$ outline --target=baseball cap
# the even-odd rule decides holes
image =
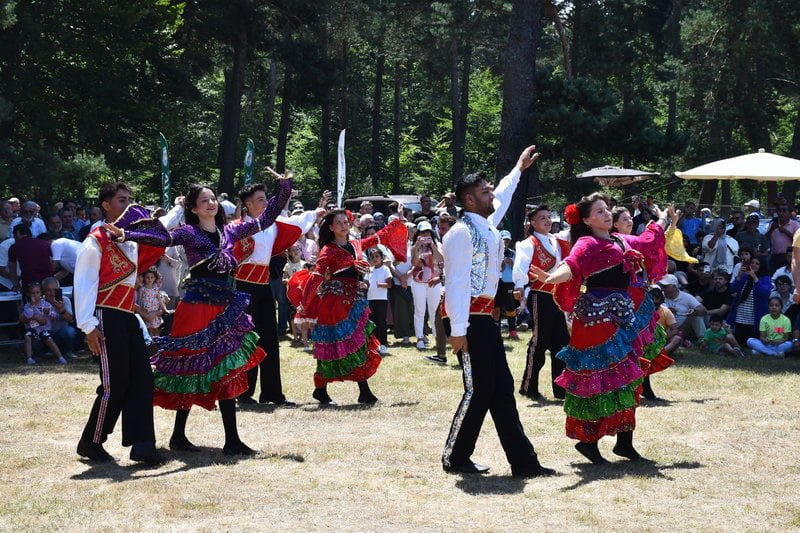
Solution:
[[[744,206],[749,207],[754,207],[752,208],[760,209],[760,203],[757,199],[752,199],[750,200],[744,204]]]
[[[759,221],[759,217],[758,215],[753,213],[754,214],[750,214],[746,217],[746,221],[755,220],[755,221]]]
[[[658,284],[664,286],[670,285],[679,286],[679,282],[676,276],[672,274],[668,274],[661,278]]]
[[[510,240],[512,238],[510,232],[506,230],[502,230],[501,232],[500,230],[500,235],[501,239],[505,240],[506,239]]]
[[[417,230],[418,232],[427,231],[432,231],[432,227],[429,221],[421,221],[417,226]]]

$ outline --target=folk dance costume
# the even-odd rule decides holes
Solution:
[[[560,310],[553,299],[554,285],[541,283],[532,273],[531,267],[537,267],[549,273],[553,271],[569,253],[570,243],[549,234],[534,233],[527,239],[517,243],[513,274],[515,288],[522,291],[526,285],[530,288],[527,299],[532,336],[528,346],[526,364],[519,391],[522,395],[537,399],[541,398],[538,387],[539,373],[545,363],[545,352],[550,350],[552,390],[555,398],[563,399],[565,394],[564,389],[554,381],[564,369],[564,363],[555,356],[569,341],[569,334],[564,313]]]
[[[260,336],[258,345],[268,354],[260,363],[248,371],[248,388],[239,398],[239,402],[252,400],[260,367],[261,373],[260,382],[261,388],[259,403],[286,404],[286,398],[283,392],[280,371],[280,361],[278,331],[276,316],[276,302],[270,286],[270,261],[272,257],[284,252],[312,227],[316,219],[316,211],[308,211],[302,215],[289,218],[280,217],[274,224],[263,230],[236,243],[234,247],[234,256],[239,264],[233,274],[238,289],[248,294],[250,301],[246,311],[252,317],[255,332]],[[250,216],[244,216],[242,222],[249,222],[253,220]]]
[[[398,261],[405,261],[407,249],[407,228],[402,221],[396,220],[370,237],[358,240],[350,240],[344,247],[333,242],[324,246],[317,260],[315,268],[305,285],[302,298],[302,315],[317,322],[311,338],[314,343],[313,355],[317,362],[314,375],[315,397],[323,403],[330,403],[330,399],[319,392],[331,382],[340,381],[364,382],[376,372],[381,360],[378,350],[380,344],[373,332],[376,326],[368,320],[369,310],[367,299],[359,289],[360,272],[366,271],[368,264],[361,259],[364,251],[379,244],[386,246]]]
[[[153,339],[159,350],[151,359],[155,372],[154,403],[166,409],[186,411],[195,405],[213,411],[216,401],[236,398],[248,389],[247,371],[259,364],[266,354],[258,345],[258,334],[253,331],[253,321],[245,311],[249,302],[248,294],[235,290],[232,275],[238,265],[233,251],[235,243],[264,230],[274,222],[291,193],[290,180],[278,180],[276,192],[259,218],[246,222],[229,224],[211,234],[194,225],[185,225],[169,232],[159,224],[140,225],[124,232],[124,240],[166,246],[183,245],[190,268],[189,278],[184,282],[186,291],[176,310],[170,335]]]
[[[488,218],[466,211],[463,216],[447,233],[443,239],[445,282],[445,301],[442,313],[446,328],[453,337],[466,336],[469,352],[458,353],[463,371],[464,393],[454,416],[442,456],[444,470],[450,472],[474,472],[480,470],[468,470],[472,464],[471,457],[487,411],[491,414],[502,446],[514,476],[542,475],[548,472],[540,465],[532,444],[525,434],[519,418],[515,400],[513,378],[508,366],[500,328],[492,316],[500,275],[504,244],[495,225],[504,215],[520,176],[518,169],[503,179],[495,190],[495,212]]]
[[[643,268],[649,280],[656,281],[666,273],[666,254],[664,246],[664,229],[659,225],[651,222],[641,236],[613,234],[610,241],[587,235],[579,238],[564,261],[573,273],[570,280],[555,287],[555,300],[561,309],[572,313],[573,321],[569,344],[556,355],[566,363],[566,369],[555,381],[565,389],[566,435],[583,443],[596,443],[601,437],[618,434],[628,437],[635,428],[635,410],[639,401],[640,385],[646,373],[642,368],[649,353],[646,345],[653,345],[654,306],[638,273]],[[586,291],[581,293],[581,284],[586,285]]]
[[[118,418],[122,414],[122,446],[155,442],[153,422],[153,376],[149,362],[148,351],[139,322],[135,315],[135,286],[137,275],[153,266],[163,253],[163,247],[126,242],[116,243],[103,227],[95,227],[83,242],[77,256],[74,280],[75,316],[78,327],[87,335],[96,329],[101,334],[99,360],[101,384],[82,435],[78,453],[92,459],[111,459],[103,450],[99,455],[80,451],[91,447],[89,443],[102,444],[113,430]],[[154,220],[146,209],[132,205],[113,224],[122,229],[144,220],[170,227],[177,224],[182,212],[181,208],[175,208],[159,221]]]

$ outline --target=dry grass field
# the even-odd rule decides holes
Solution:
[[[512,477],[489,418],[473,459],[492,466],[491,476],[461,477],[445,474],[440,467],[440,451],[462,388],[458,369],[427,364],[415,349],[394,349],[371,384],[382,402],[369,409],[356,405],[356,384],[334,384],[329,391],[341,406],[321,410],[310,397],[313,359],[283,343],[284,392],[301,404],[295,410],[261,406],[240,411],[240,430],[244,441],[261,452],[257,457],[232,461],[221,454],[222,428],[218,413],[195,410],[186,431],[204,453],[178,454],[164,450],[170,461],[157,469],[142,468],[129,461],[117,428],[106,447],[119,462],[96,466],[80,461],[74,450],[98,382],[94,365],[87,359],[61,368],[50,361],[30,369],[15,352],[0,353],[0,428],[0,530],[42,531],[240,530],[245,531],[439,531],[444,530],[515,531],[800,531],[800,360],[736,360],[684,352],[674,367],[654,378],[654,390],[668,401],[640,408],[636,442],[641,453],[656,462],[635,465],[622,460],[603,467],[587,464],[564,435],[561,405],[517,399],[523,423],[544,465],[557,469],[558,477],[518,481]],[[156,409],[156,434],[165,449],[173,414]],[[509,358],[515,378],[522,373],[524,343],[514,343]],[[611,442],[602,441],[601,449],[611,459]]]

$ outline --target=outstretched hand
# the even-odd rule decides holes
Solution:
[[[517,165],[518,169],[523,172],[527,169],[539,158],[540,154],[535,152],[536,146],[532,145],[523,150],[518,160]]]
[[[119,240],[123,238],[124,234],[123,230],[122,230],[111,223],[104,223],[103,227],[115,240]]]
[[[280,180],[291,179],[293,176],[293,172],[288,170],[281,174],[277,173],[275,170],[270,167],[267,167],[268,172],[270,172],[275,179]]]

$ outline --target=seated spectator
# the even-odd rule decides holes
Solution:
[[[752,250],[756,257],[759,257],[766,267],[766,258],[768,255],[769,244],[766,237],[758,231],[760,217],[755,214],[751,214],[746,217],[744,230],[737,233],[735,239],[738,243],[740,248],[746,247]]]
[[[743,262],[739,276],[730,284],[733,295],[731,310],[727,319],[727,323],[733,326],[735,336],[740,345],[746,345],[749,338],[756,336],[761,318],[768,313],[768,302],[772,287],[771,278],[765,274],[766,268],[761,266],[761,260],[753,257],[748,264]]]
[[[54,313],[51,319],[51,335],[61,352],[68,358],[74,358],[74,350],[83,336],[75,326],[73,307],[70,299],[62,296],[59,282],[54,276],[43,280],[41,284],[44,299],[54,308]]]
[[[653,299],[658,317],[658,324],[663,327],[666,333],[666,344],[664,348],[665,352],[669,355],[673,354],[676,349],[680,346],[683,340],[681,335],[676,325],[676,320],[674,315],[671,310],[664,306],[664,295],[662,291],[659,287],[653,287],[648,291]]]
[[[677,279],[674,275],[668,274],[658,282],[664,293],[666,307],[670,309],[674,315],[676,320],[676,325],[686,339],[691,340],[702,338],[706,328],[703,317],[706,313],[706,309],[695,297],[688,293],[679,289]]]
[[[792,289],[791,278],[785,275],[782,275],[777,278],[774,283],[775,289],[770,293],[770,298],[778,298],[781,302],[781,312],[786,314],[791,306],[794,304],[792,296]]]
[[[732,272],[736,256],[739,250],[740,244],[737,240],[726,235],[725,230],[725,224],[723,219],[715,219],[711,224],[712,233],[704,237],[702,241],[702,261],[710,265],[713,270],[720,268],[724,268],[727,272]]]
[[[740,247],[738,254],[738,262],[734,266],[733,270],[730,274],[730,279],[733,280],[738,279],[740,271],[743,264],[749,264],[752,259],[755,255],[752,249],[746,246],[744,247]]]
[[[61,220],[61,226],[62,224],[61,233],[62,231],[61,237],[77,241],[80,240],[79,235],[79,228],[76,228],[74,224],[74,214],[72,210],[64,207],[59,213]]]
[[[60,238],[51,242],[51,249],[52,259],[55,265],[55,277],[65,286],[73,286],[73,278],[78,252],[83,243],[69,238]]]
[[[769,267],[770,265],[770,272],[774,274],[778,269],[791,263],[791,258],[786,257],[785,251],[791,247],[794,234],[800,227],[800,222],[791,218],[789,205],[784,199],[776,204],[776,211],[777,215],[770,224],[765,236],[769,241],[771,253]]]
[[[723,320],[718,316],[713,316],[709,318],[709,326],[705,333],[700,345],[702,351],[716,354],[721,353],[742,357],[744,354],[735,338],[723,325]]]
[[[769,313],[765,315],[760,319],[759,326],[759,338],[753,337],[749,338],[747,344],[752,350],[754,355],[760,354],[782,358],[792,349],[793,344],[791,340],[791,324],[789,320],[785,315],[781,313],[781,302],[779,298],[770,298],[769,303]]]
[[[696,270],[696,274],[689,282],[686,288],[687,292],[696,296],[701,294],[710,288],[711,288],[712,282],[711,268],[707,263],[701,262]]]
[[[8,270],[15,287],[26,286],[34,282],[40,282],[45,278],[53,276],[54,270],[50,245],[49,241],[32,238],[30,226],[26,224],[19,224],[13,228],[15,242],[9,249],[9,265]],[[19,266],[22,280],[21,285],[17,275],[17,266]]]
[[[24,349],[28,364],[33,366],[37,362],[33,356],[33,342],[38,340],[56,355],[60,364],[66,364],[66,361],[51,336],[51,321],[55,313],[54,308],[42,297],[40,284],[36,282],[25,284],[25,295],[27,302],[23,305],[22,318],[25,326]]]
[[[702,302],[707,311],[709,317],[713,316],[718,317],[724,321],[730,310],[732,295],[728,283],[728,275],[723,269],[718,269],[711,274],[711,287],[699,294],[697,298]]]
[[[99,223],[103,218],[101,209],[98,207],[93,207],[89,209],[89,223],[83,226],[79,232],[79,240],[83,241],[88,235],[91,230],[93,229],[94,225]]]
[[[36,217],[39,207],[35,202],[27,201],[20,207],[19,214],[20,216],[14,219],[11,224],[9,230],[13,237],[13,229],[18,225],[24,222],[28,224],[31,236],[36,237],[43,233],[47,232],[44,222],[40,219]]]
[[[793,288],[791,263],[792,265],[792,248],[790,245],[786,250],[784,259],[785,265],[780,267],[774,271],[772,277],[774,283],[779,277],[784,276],[788,277]]]

